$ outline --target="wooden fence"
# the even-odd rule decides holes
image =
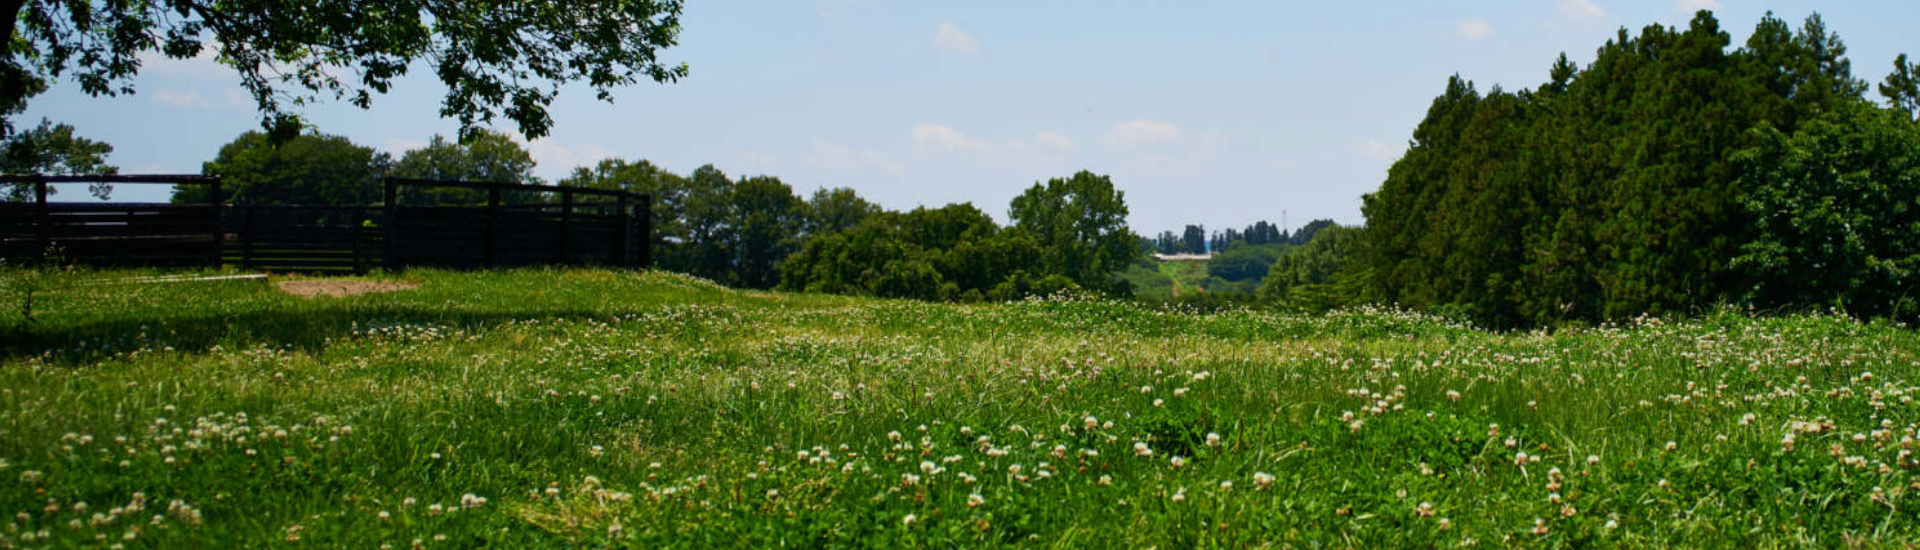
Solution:
[[[626,192],[566,187],[386,178],[382,205],[352,206],[224,204],[220,179],[202,176],[2,176],[0,185],[32,185],[36,193],[32,203],[0,203],[0,259],[32,261],[54,255],[55,260],[97,265],[179,267],[237,265],[243,269],[279,271],[361,272],[374,267],[393,269],[420,266],[466,269],[536,265],[594,265],[644,267],[650,264],[651,221],[650,197]],[[206,185],[210,204],[94,203],[48,203],[48,183]],[[462,190],[476,198],[470,204],[433,194],[437,190]],[[436,202],[408,196],[408,191],[419,191]]]

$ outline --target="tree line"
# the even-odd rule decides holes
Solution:
[[[968,202],[902,212],[886,210],[847,188],[818,189],[805,198],[775,176],[731,177],[709,164],[682,175],[648,162],[613,158],[580,168],[552,183],[558,186],[627,191],[652,196],[654,265],[743,288],[796,290],[935,300],[1007,300],[1074,289],[1126,297],[1132,289],[1114,273],[1144,256],[1127,224],[1124,197],[1108,177],[1086,171],[1036,184],[1010,202],[1007,227]],[[482,129],[463,141],[435,135],[426,145],[394,155],[310,128],[290,138],[277,138],[259,131],[246,132],[225,145],[201,168],[204,174],[222,176],[221,201],[241,205],[372,205],[384,202],[382,177],[540,184],[531,153],[506,134]],[[0,143],[0,162],[11,173],[113,174],[105,159],[112,146],[74,136],[70,126],[45,124]],[[398,199],[404,204],[478,204],[487,201],[482,191],[458,188],[407,188]],[[178,204],[210,202],[210,187],[182,187],[170,199]],[[509,203],[555,200],[541,193],[513,192],[503,198]],[[29,200],[30,187],[9,187],[0,200]],[[111,188],[95,189],[104,198]]]
[[[1861,315],[1913,319],[1920,309],[1920,125],[1915,124],[1917,67],[1902,55],[1878,90],[1886,104],[1872,102],[1867,83],[1854,77],[1844,44],[1816,13],[1795,29],[1769,14],[1738,49],[1710,12],[1701,11],[1684,29],[1652,25],[1633,36],[1623,29],[1583,68],[1560,56],[1543,84],[1529,91],[1480,90],[1457,75],[1448,81],[1379,190],[1363,197],[1367,226],[1322,247],[1327,257],[1275,265],[1291,274],[1270,295],[1278,298],[1314,279],[1319,304],[1377,302],[1458,315],[1501,328],[1698,311],[1724,304],[1770,310],[1837,309]]]

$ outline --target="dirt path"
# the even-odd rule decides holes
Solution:
[[[417,283],[401,281],[376,281],[349,279],[304,279],[277,282],[277,287],[282,293],[308,298],[312,298],[320,296],[339,297],[376,293],[410,290],[419,287]]]

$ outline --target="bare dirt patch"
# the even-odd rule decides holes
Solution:
[[[417,288],[419,283],[400,281],[378,281],[343,279],[303,279],[277,282],[277,287],[282,293],[308,298],[321,296],[338,297],[409,290]]]

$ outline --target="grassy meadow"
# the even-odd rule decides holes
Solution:
[[[7,296],[0,373],[0,548],[137,547],[871,547],[1023,546],[1032,547],[1910,547],[1920,543],[1920,479],[1913,450],[1920,409],[1912,400],[1920,339],[1909,329],[1830,316],[1754,318],[1736,312],[1544,333],[1491,333],[1430,317],[1375,309],[1310,316],[1253,311],[1183,312],[1129,303],[1063,298],[994,305],[957,305],[728,290],[678,274],[580,270],[524,270],[486,273],[403,272],[418,289],[336,298],[290,297],[259,281],[122,285],[131,272],[81,273],[36,300],[36,323],[22,326],[16,294]]]

